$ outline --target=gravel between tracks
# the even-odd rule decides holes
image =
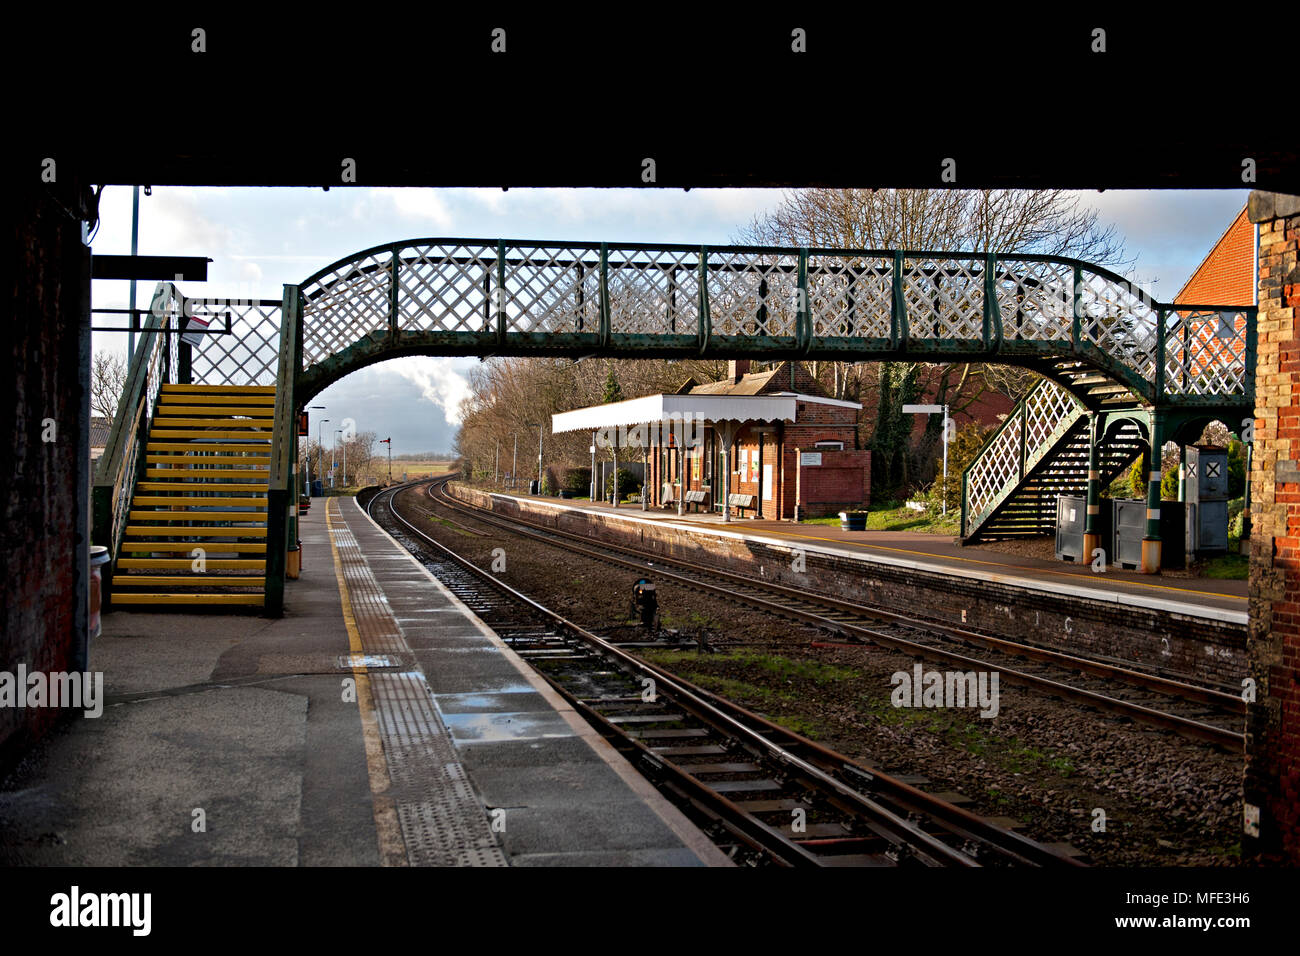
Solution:
[[[1022,832],[1036,840],[1069,842],[1099,865],[1225,866],[1238,863],[1242,757],[1166,732],[1111,717],[1007,683],[1001,685],[998,716],[981,719],[977,710],[954,708],[894,708],[890,702],[894,672],[912,672],[912,657],[878,647],[813,647],[836,639],[814,628],[722,602],[716,597],[660,581],[657,586],[662,626],[691,639],[705,637],[717,653],[649,651],[645,656],[673,671],[851,757],[894,774],[922,775],[930,792],[956,790],[972,800],[975,812],[1020,821]],[[454,519],[488,533],[480,538],[435,519],[444,512],[420,488],[398,492],[398,507],[425,532],[484,568],[491,565],[493,548],[504,548],[507,568],[498,577],[583,626],[609,637],[632,636],[628,602],[636,572],[511,535],[458,513]],[[1099,810],[1105,813],[1105,832],[1094,830]]]

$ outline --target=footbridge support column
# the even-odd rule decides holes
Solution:
[[[1086,509],[1084,543],[1084,561],[1090,561],[1097,549],[1102,547],[1100,531],[1100,474],[1098,457],[1102,423],[1098,414],[1094,412],[1089,417],[1088,475],[1086,489]]]
[[[1148,477],[1146,531],[1141,547],[1141,571],[1145,574],[1156,574],[1160,572],[1162,544],[1160,526],[1161,485],[1162,473],[1161,469],[1162,449],[1166,438],[1167,426],[1163,411],[1157,410],[1153,413],[1150,434],[1150,446],[1148,462]]]

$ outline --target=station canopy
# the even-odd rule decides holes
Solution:
[[[552,433],[580,431],[590,432],[671,422],[724,423],[735,425],[750,423],[795,422],[798,402],[807,402],[860,408],[860,404],[789,392],[760,395],[659,394],[573,410],[552,415]]]

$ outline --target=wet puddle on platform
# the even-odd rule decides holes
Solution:
[[[456,740],[484,742],[538,738],[551,738],[574,736],[573,730],[559,715],[552,713],[473,713],[469,714],[443,714],[444,721]]]

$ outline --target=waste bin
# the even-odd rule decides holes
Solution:
[[[1141,567],[1141,549],[1146,527],[1147,502],[1143,500],[1114,499],[1114,517],[1112,539],[1112,563],[1123,568],[1136,569]],[[1161,567],[1165,569],[1182,569],[1185,565],[1185,541],[1186,533],[1184,503],[1175,501],[1162,501],[1160,505]]]
[[[323,480],[319,479],[314,479],[311,484],[311,493],[313,497],[322,497],[324,493],[323,486]]]
[[[1086,563],[1093,562],[1093,555],[1083,553],[1086,527],[1086,497],[1059,496],[1058,501],[1055,555],[1057,559]],[[1113,512],[1110,500],[1104,499],[1100,501],[1096,524],[1097,531],[1105,559],[1109,564],[1113,559],[1112,534]]]
[[[1057,502],[1057,514],[1055,555],[1058,560],[1083,561],[1084,535],[1086,524],[1086,499],[1081,497],[1067,496],[1059,496]]]
[[[839,513],[842,530],[851,531],[865,531],[868,515],[866,511],[848,511]]]
[[[529,494],[535,496],[540,493],[539,484],[538,480],[531,480],[529,484]]]

